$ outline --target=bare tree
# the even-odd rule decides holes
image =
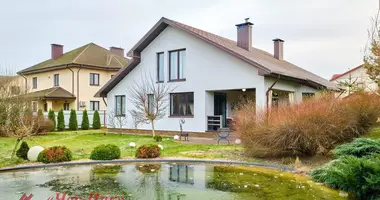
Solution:
[[[113,128],[123,128],[124,124],[125,126],[127,122],[127,118],[125,116],[117,115],[116,114],[114,111],[112,111],[107,114],[108,118],[108,119],[107,123],[108,127]]]
[[[168,106],[169,93],[175,89],[166,83],[156,83],[151,74],[147,75],[143,76],[142,75],[140,83],[135,81],[133,86],[129,89],[129,98],[132,103],[135,107],[129,111],[132,117],[137,124],[142,123],[151,124],[152,128],[152,134],[155,138],[155,121],[163,118],[166,114]]]

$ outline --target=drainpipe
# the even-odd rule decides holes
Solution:
[[[25,93],[27,93],[27,78],[22,74],[19,75],[25,79]]]
[[[107,102],[105,101],[105,97],[102,98],[105,105],[107,106]]]
[[[266,94],[266,110],[268,113],[269,109],[269,93],[274,86],[278,81],[280,77],[280,75],[278,75],[278,76],[274,83],[267,89]]]
[[[79,94],[80,96],[79,91],[79,73],[81,69],[83,66],[84,65],[80,65],[80,67],[77,72],[77,110],[79,110]]]
[[[67,68],[72,72],[72,94],[74,94],[74,71],[70,68],[69,68],[67,64]]]

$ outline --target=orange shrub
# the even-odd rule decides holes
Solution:
[[[341,143],[349,141],[366,133],[370,127],[376,123],[380,113],[380,97],[368,94],[356,94],[342,100],[338,100],[330,96],[325,96],[304,101],[299,104],[271,110],[267,113],[263,112],[255,115],[255,103],[247,103],[242,105],[236,114],[236,123],[235,127],[248,154],[252,156],[267,157],[267,156],[310,155],[314,155],[318,153],[325,153]]]
[[[155,158],[160,156],[160,150],[161,150],[158,145],[152,144],[147,144],[139,147],[136,151],[135,157],[136,156],[138,158]]]

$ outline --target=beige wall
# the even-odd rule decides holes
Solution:
[[[72,72],[68,69],[59,69],[61,70],[56,70],[47,72],[43,72],[34,74],[26,75],[25,76],[27,79],[28,88],[30,88],[30,92],[33,92],[42,90],[54,87],[54,74],[59,74],[59,86],[70,92],[72,92]],[[33,90],[33,78],[37,76],[37,88]]]

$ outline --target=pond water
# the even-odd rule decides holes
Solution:
[[[228,165],[222,165],[167,163],[135,163],[131,164],[109,165],[90,165],[48,168],[26,171],[19,171],[0,173],[0,200],[18,200],[24,193],[28,195],[33,194],[32,200],[59,199],[89,199],[93,200],[110,199],[127,199],[150,200],[154,199],[173,200],[215,199],[219,200],[240,199],[244,200],[251,199],[269,200],[282,199],[341,199],[339,192],[314,183],[304,176],[300,176],[287,172],[255,167]]]

